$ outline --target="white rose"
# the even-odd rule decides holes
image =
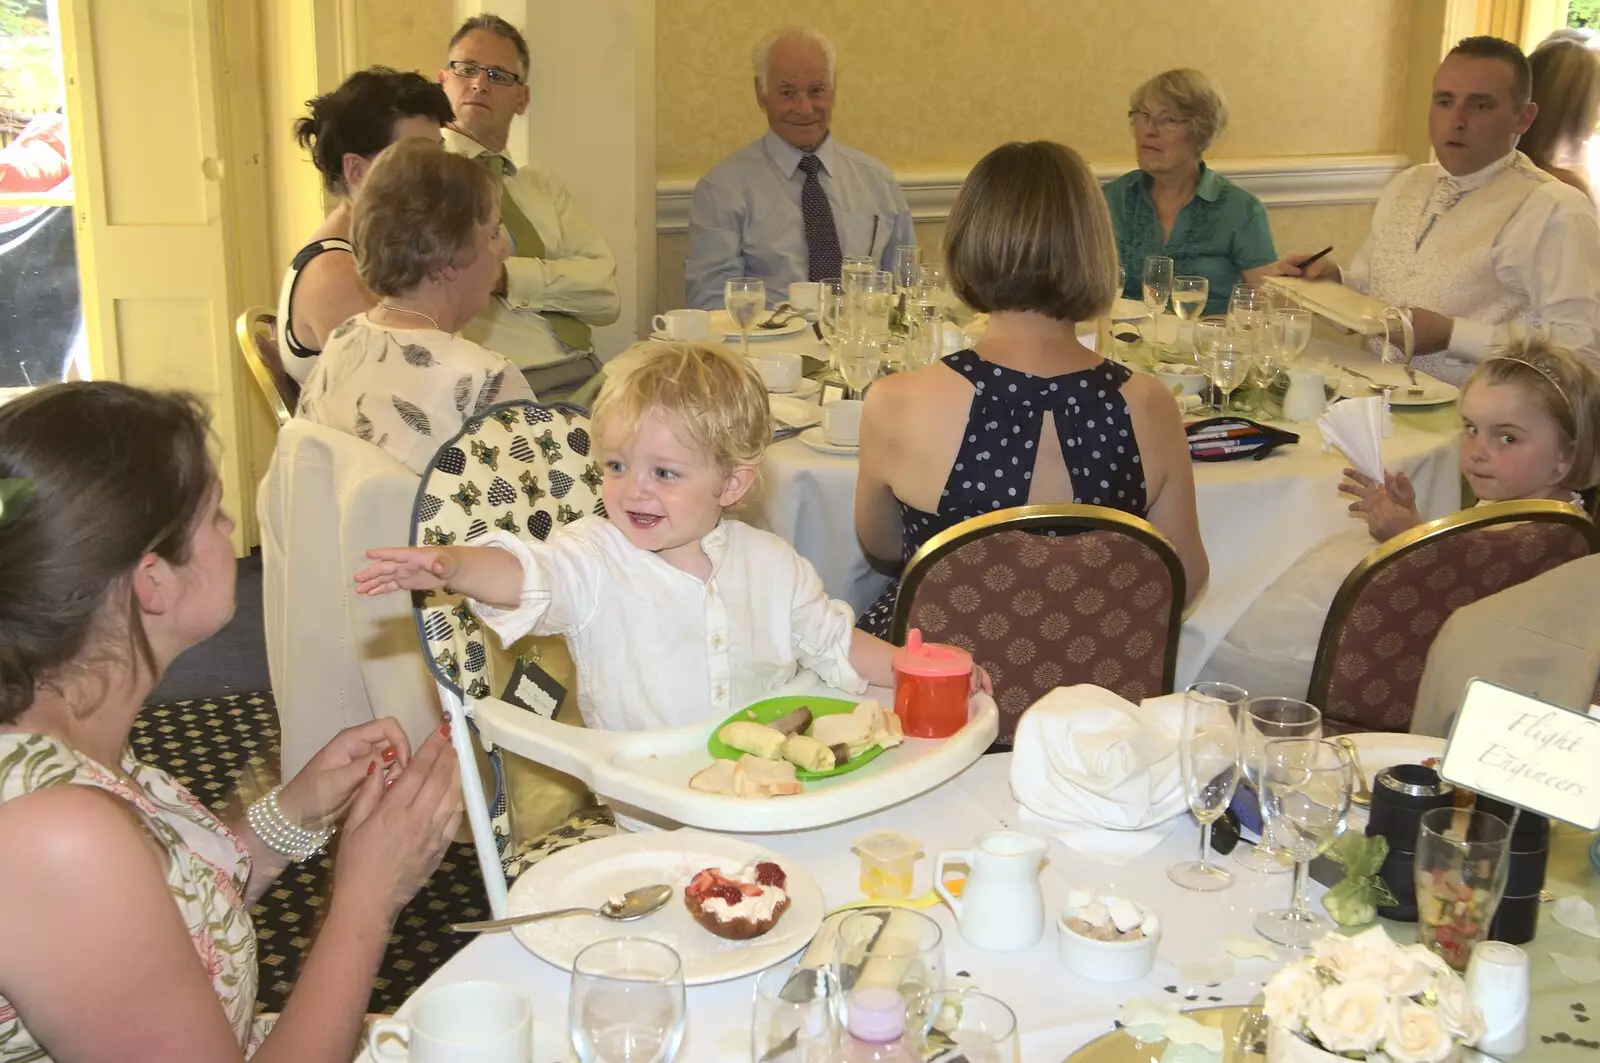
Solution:
[[[1414,956],[1398,950],[1388,969],[1378,981],[1391,996],[1411,998],[1425,991],[1435,979],[1435,968]]]
[[[1307,1018],[1307,1026],[1324,1048],[1335,1053],[1356,1052],[1364,1054],[1376,1049],[1389,1024],[1391,1012],[1388,995],[1380,984],[1368,980],[1358,980],[1328,987],[1316,1000]]]
[[[1464,982],[1459,975],[1447,969],[1434,979],[1433,988],[1437,1001],[1434,1010],[1452,1037],[1458,1042],[1469,1046],[1474,1045],[1485,1035],[1485,1024],[1481,1011],[1472,998]]]
[[[1316,975],[1311,960],[1301,960],[1285,965],[1264,986],[1264,1013],[1270,1021],[1295,1034],[1301,1033],[1305,1018],[1324,987]]]
[[[1430,1009],[1408,1001],[1400,1001],[1393,1007],[1383,1042],[1383,1050],[1394,1063],[1442,1063],[1450,1054],[1453,1048],[1452,1040],[1439,1016]]]
[[[1453,970],[1443,958],[1424,945],[1419,943],[1407,946],[1400,950],[1403,955],[1428,967],[1435,975],[1442,974],[1454,974]]]
[[[1348,937],[1331,933],[1313,944],[1313,953],[1317,960],[1332,971],[1341,982],[1360,980],[1382,981],[1401,956],[1401,951],[1388,936],[1381,925]]]

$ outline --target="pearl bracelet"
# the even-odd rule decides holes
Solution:
[[[297,862],[301,862],[320,853],[334,835],[336,828],[330,825],[316,831],[309,830],[291,821],[281,810],[278,801],[280,786],[272,789],[264,796],[250,805],[247,811],[247,821],[260,840],[272,850]]]

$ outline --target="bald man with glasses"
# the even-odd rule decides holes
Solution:
[[[579,211],[564,183],[545,170],[515,164],[505,152],[511,124],[529,105],[529,51],[520,31],[497,15],[478,15],[464,22],[452,38],[439,79],[454,110],[455,122],[443,133],[447,149],[476,159],[503,179],[502,220],[512,245],[495,298],[462,332],[465,337],[499,353],[521,368],[534,392],[545,402],[571,394],[599,371],[590,329],[616,321],[620,308],[614,256],[603,237]]]

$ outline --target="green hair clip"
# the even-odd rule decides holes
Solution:
[[[15,478],[13,479],[0,479],[0,523],[17,514],[22,505],[33,495],[35,485],[31,479]]]
[[[1345,878],[1328,890],[1322,901],[1325,908],[1339,926],[1347,927],[1361,926],[1374,921],[1377,907],[1393,906],[1398,903],[1387,885],[1377,874],[1388,853],[1388,840],[1381,835],[1369,836],[1351,832],[1342,833],[1326,853],[1329,859],[1344,868]]]

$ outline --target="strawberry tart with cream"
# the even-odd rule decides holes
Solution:
[[[684,891],[685,905],[698,923],[713,934],[726,939],[745,940],[761,936],[771,929],[789,906],[790,900],[785,890],[786,874],[777,863],[761,860],[730,874],[717,867],[704,868],[694,876]]]

